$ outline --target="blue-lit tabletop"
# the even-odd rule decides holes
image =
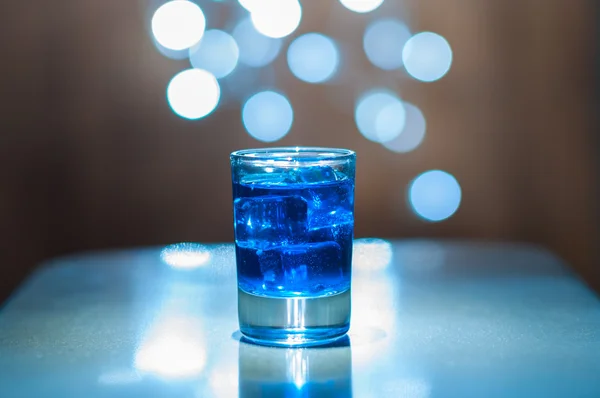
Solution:
[[[600,397],[600,301],[555,255],[531,246],[410,241],[358,240],[355,246],[353,283],[352,324],[348,340],[329,348],[297,349],[265,348],[240,342],[237,327],[235,263],[233,245],[192,246],[184,251],[153,249],[102,252],[70,256],[45,263],[19,289],[0,312],[0,398],[35,397],[290,397],[428,398],[435,397]]]

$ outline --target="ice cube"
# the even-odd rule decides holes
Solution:
[[[353,237],[353,225],[351,224],[336,225],[338,226],[317,228],[309,230],[309,242],[335,241],[340,243],[347,242],[351,241]]]
[[[298,196],[260,196],[262,197],[242,198],[236,199],[234,203],[235,233],[236,241],[240,246],[264,249],[270,247],[307,242],[307,218],[308,208],[306,200]]]
[[[342,208],[325,213],[310,212],[308,236],[309,234],[309,242],[318,242],[329,241],[344,242],[352,239],[354,222],[352,212]]]
[[[295,169],[289,172],[289,179],[297,183],[304,183],[308,184],[315,183],[321,183],[337,181],[338,179],[338,175],[334,169],[328,166],[315,166],[313,167],[307,167]]]
[[[261,272],[263,276],[264,288],[272,290],[276,289],[280,291],[283,287],[284,281],[284,274],[282,265],[280,252],[276,249],[272,249],[270,250],[259,250],[257,253]]]
[[[288,184],[291,182],[289,177],[287,173],[279,171],[274,171],[270,173],[251,174],[241,177],[241,183],[248,185],[273,186],[280,186]]]
[[[281,260],[285,281],[289,286],[305,285],[308,281],[319,277],[325,271],[324,267],[335,267],[340,264],[341,254],[341,247],[335,242],[322,242],[320,243],[312,243],[301,245],[290,246],[279,249],[281,253]]]
[[[259,261],[265,287],[269,289],[302,291],[310,288],[309,283],[315,281],[333,268],[338,268],[341,263],[341,247],[335,242],[322,242],[280,247],[258,252]]]
[[[346,183],[343,182],[324,187],[319,186],[313,189],[307,189],[305,193],[309,207],[309,223],[314,219],[321,219],[330,220],[332,216],[337,217],[334,212],[349,214],[351,215],[350,211],[353,207],[353,188],[350,182]],[[319,220],[315,222],[320,222]]]
[[[354,220],[352,212],[346,209],[342,208],[334,208],[334,210],[328,211],[314,211],[310,212],[309,224],[309,229],[331,228],[333,227],[350,224],[353,224]]]

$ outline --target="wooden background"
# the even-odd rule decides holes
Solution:
[[[281,55],[272,67],[273,79],[294,104],[295,122],[291,132],[277,145],[311,145],[353,147],[358,153],[356,236],[473,238],[534,242],[547,246],[568,260],[592,285],[600,286],[597,258],[597,182],[593,126],[595,16],[592,2],[581,0],[408,0],[402,12],[413,31],[432,30],[445,36],[453,47],[455,61],[449,74],[437,83],[425,84],[377,72],[362,56],[361,37],[365,24],[375,15],[389,15],[390,0],[373,16],[352,14],[336,3],[304,0],[304,19],[298,33],[317,30],[344,40],[344,48],[350,52],[353,64],[342,64],[343,78],[334,85],[316,86],[300,83],[291,76]],[[165,101],[165,88],[172,75],[188,66],[186,62],[166,59],[156,51],[147,33],[148,1],[34,0],[26,2],[1,2],[0,11],[0,300],[42,259],[75,251],[187,241],[230,241],[232,237],[228,153],[238,148],[264,146],[244,133],[238,105],[231,102],[203,121],[189,122],[174,116]],[[388,85],[422,109],[428,121],[427,139],[418,150],[401,156],[366,140],[356,131],[350,102],[356,90],[373,85]],[[436,225],[418,220],[408,211],[404,198],[406,186],[417,174],[437,167],[455,175],[463,188],[463,202],[456,216]],[[326,100],[333,97],[340,101],[335,106]]]

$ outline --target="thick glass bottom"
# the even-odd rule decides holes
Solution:
[[[238,288],[238,314],[241,333],[249,340],[262,345],[295,347],[312,346],[328,344],[345,335],[349,328],[350,322],[351,295],[350,290],[334,295],[314,297],[268,297],[249,294]]]

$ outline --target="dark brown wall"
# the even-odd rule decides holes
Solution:
[[[277,145],[313,145],[353,147],[359,154],[356,219],[357,235],[396,237],[429,236],[521,240],[545,244],[562,255],[593,283],[600,283],[592,252],[597,243],[595,186],[598,180],[593,168],[591,121],[594,16],[588,1],[409,0],[404,11],[413,30],[433,30],[446,36],[454,50],[454,64],[449,74],[437,83],[425,84],[377,72],[361,55],[361,35],[368,18],[346,12],[327,2],[305,2],[305,18],[298,32],[318,30],[345,40],[344,47],[353,51],[350,64],[337,85],[311,86],[293,80],[281,55],[273,67],[276,84],[286,92],[295,108],[295,123],[291,132]],[[71,251],[184,241],[228,241],[232,239],[228,153],[237,148],[263,146],[243,132],[238,104],[230,103],[203,121],[185,121],[173,115],[165,101],[165,87],[173,74],[187,67],[187,62],[165,59],[155,50],[146,30],[149,1],[35,1],[0,4],[0,200],[0,298],[41,259]],[[352,100],[358,89],[381,84],[397,89],[403,98],[423,108],[429,126],[424,144],[416,151],[400,156],[364,139],[357,131],[352,116]],[[424,223],[410,214],[404,200],[406,184],[418,174],[434,167],[454,173],[463,188],[463,203],[455,217],[438,224]],[[337,107],[326,101],[338,97]]]

